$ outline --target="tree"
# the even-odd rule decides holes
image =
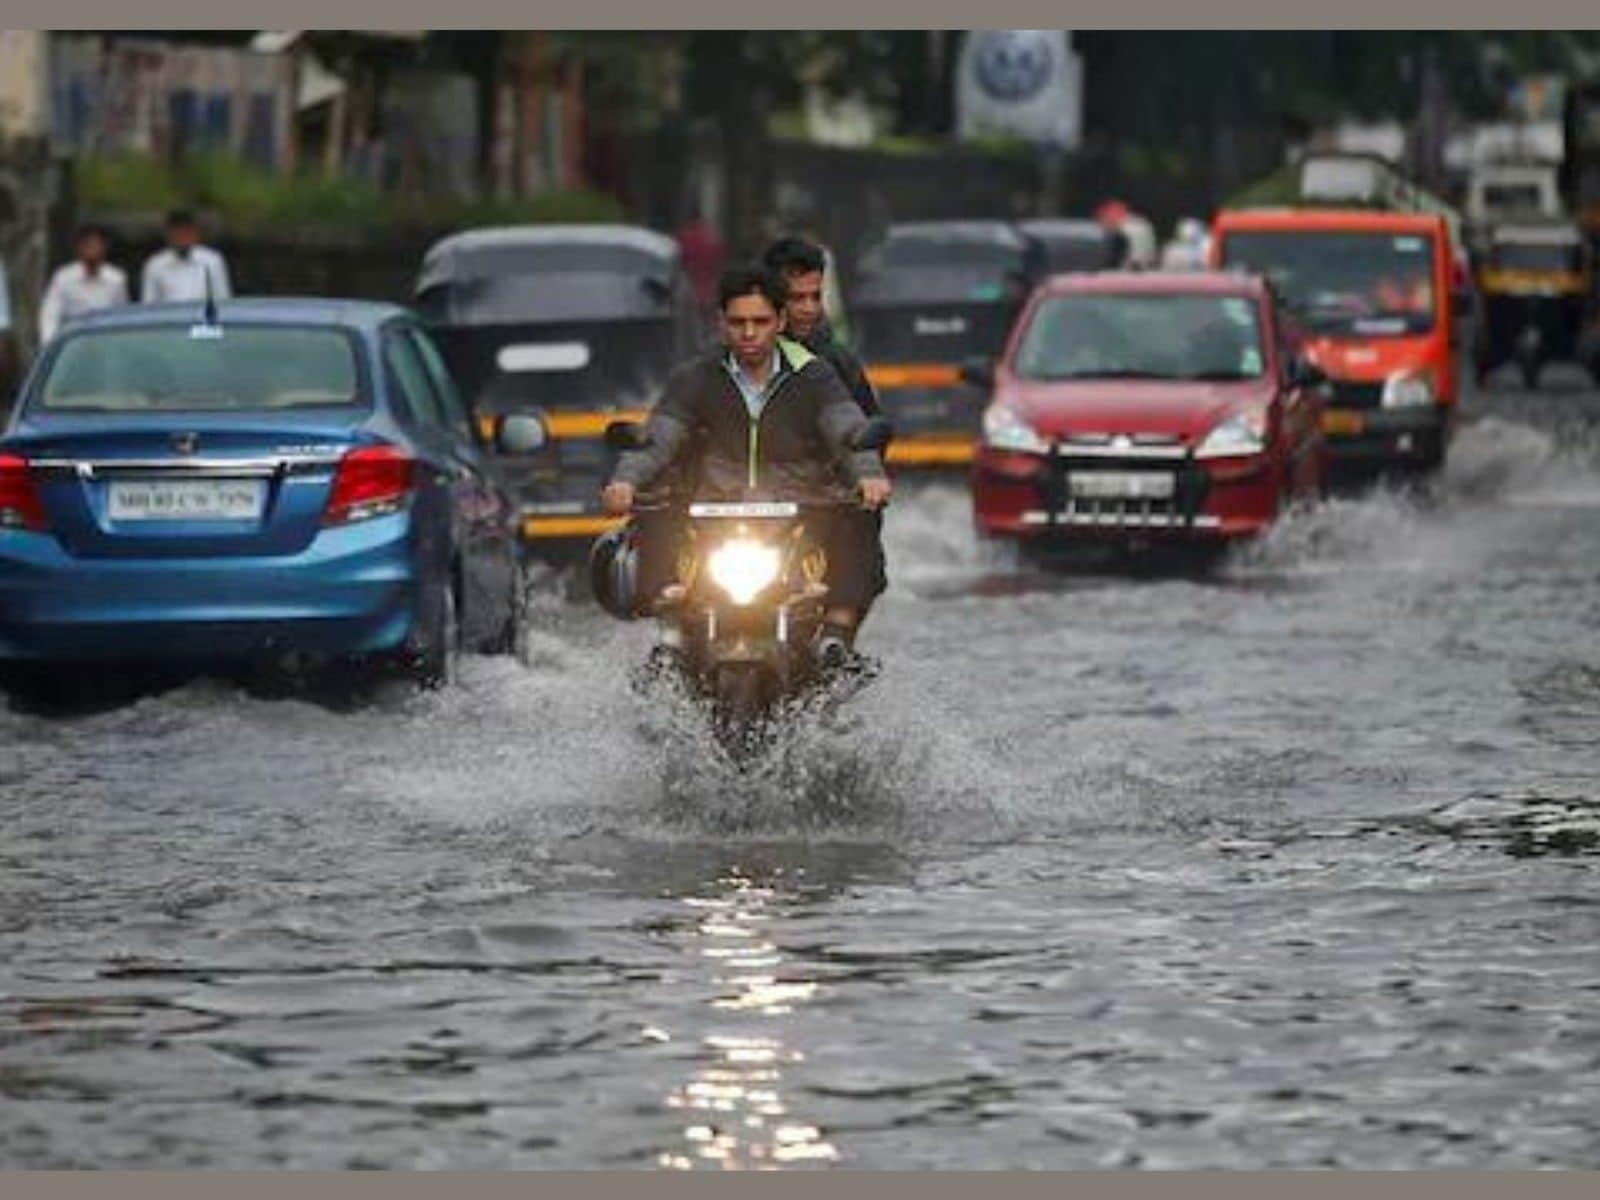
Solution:
[[[772,171],[770,125],[774,112],[801,99],[804,79],[814,79],[836,94],[859,89],[877,101],[895,97],[895,64],[905,58],[905,45],[878,31],[780,31],[758,30],[655,33],[588,33],[567,35],[566,44],[582,53],[589,68],[590,104],[624,111],[640,123],[711,129],[725,179],[725,231],[732,243],[750,250],[758,243],[771,202]],[[653,91],[638,86],[645,78],[656,82]]]

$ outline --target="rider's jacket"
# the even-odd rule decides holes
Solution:
[[[773,498],[806,501],[842,499],[843,484],[886,475],[877,452],[849,450],[849,440],[868,419],[829,364],[797,343],[781,337],[777,342],[779,366],[767,386],[764,406],[754,419],[730,372],[725,350],[686,363],[674,372],[647,422],[648,446],[622,455],[612,479],[646,490],[685,455],[694,455],[695,494],[705,499],[733,499],[753,493]]]
[[[802,340],[803,345],[831,365],[864,412],[869,416],[877,416],[882,411],[877,396],[859,359],[835,334],[829,323],[824,319],[810,336]]]

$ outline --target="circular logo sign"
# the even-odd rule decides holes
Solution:
[[[981,89],[994,99],[1012,103],[1024,102],[1038,95],[1048,83],[1055,64],[1050,40],[1042,30],[982,31],[974,56],[976,77]]]

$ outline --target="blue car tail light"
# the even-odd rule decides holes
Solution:
[[[30,465],[25,458],[0,454],[0,528],[17,528],[38,531],[48,531],[49,522],[39,493],[31,474]]]
[[[387,444],[353,449],[342,458],[335,476],[322,522],[324,526],[340,526],[398,512],[409,503],[415,488],[416,462],[399,448]]]

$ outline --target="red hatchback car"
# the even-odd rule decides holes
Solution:
[[[1042,547],[1084,540],[1222,545],[1263,532],[1290,501],[1320,495],[1323,465],[1321,376],[1317,369],[1288,353],[1273,293],[1261,277],[1239,273],[1064,274],[1043,282],[1016,321],[1002,359],[991,369],[969,368],[969,378],[988,378],[992,393],[973,470],[974,513],[980,534]]]

